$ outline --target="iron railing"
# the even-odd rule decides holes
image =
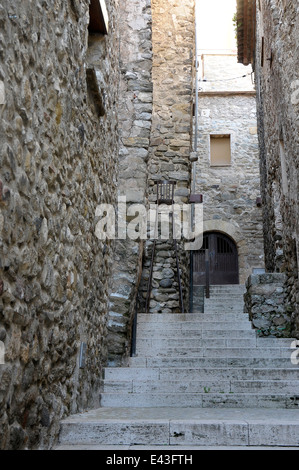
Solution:
[[[205,265],[206,279],[205,286],[206,294],[206,298],[210,298],[210,266],[209,255],[209,251],[207,248],[205,251]]]
[[[158,236],[158,228],[159,206],[161,204],[172,205],[172,212],[173,234],[173,243],[175,252],[177,273],[179,290],[179,297],[180,307],[181,313],[184,313],[184,307],[183,296],[179,263],[177,243],[174,231],[175,231],[174,210],[174,189],[176,182],[172,181],[161,180],[157,182],[156,214],[155,225],[154,240],[152,250],[151,262],[146,301],[146,314],[149,310],[152,285],[153,270],[156,245],[156,241]]]

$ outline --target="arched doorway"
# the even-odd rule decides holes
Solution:
[[[209,263],[210,285],[239,284],[238,250],[236,244],[231,238],[224,234],[219,232],[206,232],[203,236],[203,244],[201,250],[194,252],[193,267],[193,285],[205,285],[206,280],[205,263],[205,251],[209,249]]]

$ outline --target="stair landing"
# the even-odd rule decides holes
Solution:
[[[265,409],[241,409],[167,408],[103,408],[69,417],[63,421],[60,439],[62,444],[57,449],[65,449],[72,446],[79,448],[99,446],[106,448],[110,446],[121,449],[125,447],[132,449],[137,448],[163,447],[163,449],[190,447],[198,448],[221,447],[235,447],[239,448],[258,447],[295,447],[299,450],[299,410]]]

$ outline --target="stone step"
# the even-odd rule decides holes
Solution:
[[[295,340],[291,338],[287,338],[267,337],[258,337],[257,335],[257,346],[260,347],[271,346],[276,347],[274,346],[282,347],[286,347],[291,348],[291,346],[294,341]]]
[[[223,299],[225,302],[234,301],[242,303],[244,300],[244,294],[242,293],[226,293],[216,292],[210,294],[210,297],[204,297],[204,301],[205,303],[216,302],[216,303]]]
[[[231,310],[241,313],[244,311],[244,304],[241,302],[234,302],[233,306],[232,304],[232,300],[228,301],[221,301],[221,299],[220,298],[219,302],[206,302],[205,305],[205,312],[209,312],[212,309],[219,309],[219,313],[230,313]]]
[[[230,309],[226,308],[220,309],[219,307],[215,308],[211,307],[207,310],[206,307],[204,311],[206,315],[207,314],[220,314],[224,316],[235,313],[236,314],[240,314],[240,310],[241,311],[243,310],[239,308],[237,309],[232,308]]]
[[[175,391],[171,392],[165,392],[123,393],[119,392],[111,393],[101,393],[101,407],[182,407],[209,408],[213,407],[224,408],[279,408],[298,409],[299,403],[299,396],[293,393],[258,393],[194,393],[178,392]]]
[[[266,348],[270,347],[275,348],[290,348],[293,341],[289,339],[267,338],[260,338],[250,334],[250,337],[245,339],[239,338],[196,338],[176,338],[175,340],[172,338],[143,338],[141,337],[137,338],[136,347],[138,354],[142,351],[153,348],[157,349],[173,347],[180,348],[209,347],[215,347],[219,348],[228,347],[240,347],[244,346],[248,348]]]
[[[222,358],[228,357],[233,358],[239,357],[258,358],[270,358],[274,357],[285,358],[290,358],[291,352],[289,348],[279,348],[281,347],[274,348],[268,347],[266,348],[236,347],[180,347],[176,345],[173,347],[141,348],[137,349],[136,356],[145,357],[187,357],[191,358],[196,357],[218,358],[219,356]]]
[[[193,465],[197,455],[189,452],[192,451],[204,450],[215,451],[224,450],[228,451],[237,450],[241,450],[254,451],[258,450],[277,451],[291,451],[298,450],[297,447],[285,445],[286,446],[247,446],[239,445],[241,446],[219,445],[221,446],[213,445],[208,445],[204,446],[200,445],[169,445],[144,445],[126,444],[122,445],[104,444],[106,445],[96,444],[89,445],[87,444],[64,444],[54,446],[53,450],[58,451],[103,451],[110,452],[112,456],[115,451],[156,451],[153,455],[153,464],[157,464],[157,455],[169,455],[173,451],[180,454],[169,458],[177,463],[185,462],[185,458],[188,465],[191,457]],[[188,454],[180,455],[183,451],[188,451]],[[132,457],[127,457],[131,460],[128,460],[132,462]],[[151,458],[146,461],[151,463]],[[199,455],[198,457],[201,462],[201,458]]]
[[[213,286],[211,287],[210,288],[210,298],[215,297],[213,296],[218,296],[222,295],[227,296],[231,294],[231,295],[238,296],[242,296],[246,293],[246,289],[242,288],[238,288],[236,289],[232,288],[228,288],[224,289],[220,287],[222,286],[217,287]],[[206,297],[206,290],[204,290],[205,299]]]
[[[208,338],[210,339],[202,338],[203,339],[193,338],[178,339],[168,338],[162,338],[158,339],[152,338],[137,338],[136,348],[138,355],[142,352],[152,349],[160,350],[166,348],[174,347],[179,348],[211,347],[211,346],[219,348],[226,347],[239,347],[243,343],[247,347],[257,348],[257,342],[255,336],[250,338],[245,340],[245,341],[239,338]]]
[[[205,297],[204,298],[204,304],[206,305],[214,303],[217,304],[221,302],[223,299],[223,302],[227,303],[232,305],[233,303],[240,304],[244,304],[244,295],[242,294],[232,294],[234,293],[228,294],[223,294],[219,293],[217,294],[211,294],[209,298]]]
[[[245,285],[243,284],[225,284],[227,285],[219,284],[211,285],[210,286],[210,291],[217,290],[225,291],[226,292],[230,290],[234,291],[238,291],[238,290],[242,291],[245,290]]]
[[[232,301],[238,303],[243,303],[244,301],[244,294],[242,293],[222,293],[220,292],[216,293],[210,293],[210,297],[204,297],[204,300],[205,304],[214,302],[216,303],[221,301],[222,299],[226,302]]]
[[[80,446],[85,445],[124,445],[167,446],[193,446],[197,447],[220,446],[264,446],[299,446],[299,410],[274,409],[274,413],[271,409],[248,409],[238,410],[234,409],[194,408],[153,408],[102,408],[71,416],[61,422],[61,429],[59,443],[59,448],[64,448],[70,445]]]
[[[234,329],[214,329],[206,330],[205,328],[189,330],[177,330],[173,329],[159,328],[154,332],[151,330],[146,331],[138,330],[137,337],[138,339],[143,338],[141,339],[154,338],[158,339],[165,338],[172,338],[175,342],[177,339],[188,338],[208,339],[211,338],[234,338],[238,337],[244,340],[251,338],[256,338],[256,331],[250,328],[240,330]]]
[[[184,382],[191,380],[195,381],[202,380],[290,380],[299,381],[299,368],[249,368],[232,368],[226,367],[202,368],[198,369],[194,368],[190,369],[184,368],[125,368],[122,367],[118,368],[104,368],[104,381],[132,381],[139,380],[149,381],[168,380],[166,381],[180,380]]]
[[[204,292],[204,296],[205,300],[213,299],[215,297],[225,296],[226,297],[230,296],[234,297],[243,298],[244,295],[246,291],[242,289],[233,290],[235,289],[224,290],[219,288],[213,288],[211,289],[210,290],[210,297],[206,297],[206,292]]]
[[[220,292],[212,292],[214,291],[210,292],[210,297],[208,297],[204,296],[205,302],[209,302],[214,300],[227,299],[225,300],[233,299],[242,301],[244,298],[245,293],[243,291],[237,292],[224,292],[218,291]]]
[[[232,306],[234,306],[234,304],[244,306],[244,300],[243,295],[236,295],[232,294],[228,295],[217,294],[216,296],[215,294],[209,298],[205,298],[204,301],[205,307],[210,304],[214,304],[216,305],[221,304],[222,300],[224,302],[222,303]]]
[[[243,312],[244,308],[243,304],[233,305],[234,306],[229,306],[224,303],[220,305],[212,304],[204,306],[204,313],[216,313],[224,315],[231,313],[239,313],[239,314]]]
[[[212,313],[216,313],[220,314],[224,316],[227,314],[233,313],[242,314],[244,309],[242,305],[236,306],[226,306],[223,302],[222,305],[209,305],[211,306],[205,305],[204,312],[206,314]],[[245,315],[246,315],[244,312],[244,316],[246,319]]]
[[[210,308],[218,308],[221,310],[219,311],[224,311],[232,309],[236,310],[240,312],[243,312],[244,308],[244,303],[240,301],[236,301],[232,299],[228,300],[220,299],[216,301],[209,301],[211,302],[206,301],[205,304],[205,311],[209,311]]]
[[[221,305],[221,301],[223,304],[232,306],[237,305],[241,306],[243,309],[244,305],[244,300],[243,295],[235,295],[231,294],[226,296],[219,294],[209,298],[205,298],[204,301],[205,307],[210,304]]]
[[[222,315],[225,316],[228,314],[235,313],[241,313],[239,312],[243,310],[239,308],[237,309],[233,308],[229,309],[230,308],[224,308],[222,309],[218,307],[215,308],[211,307],[209,309],[205,308],[204,312],[207,314],[215,314],[217,313]]]
[[[290,380],[237,380],[233,379],[227,380],[219,380],[218,378],[213,380],[196,380],[182,381],[179,376],[176,380],[170,380],[146,381],[142,380],[124,381],[111,381],[105,380],[104,385],[104,393],[158,393],[223,393],[238,393],[279,394],[283,393],[297,395],[299,388],[299,380],[292,381]]]
[[[243,299],[245,293],[246,292],[242,290],[234,291],[227,291],[215,290],[211,290],[210,293],[210,297],[206,297],[206,293],[203,294],[199,291],[194,294],[198,296],[198,297],[203,296],[206,302],[214,298],[218,298],[222,297],[229,298],[229,297],[234,298]]]
[[[236,329],[236,321],[214,321],[207,319],[202,320],[194,321],[186,321],[170,322],[164,326],[169,331],[191,331],[204,329],[205,330],[217,329],[226,330],[231,330]],[[157,330],[157,324],[153,322],[143,322],[138,324],[137,329],[137,335],[143,332],[150,332],[156,334]],[[245,320],[238,322],[238,328],[242,330],[252,330],[252,326],[250,322],[245,319]]]
[[[238,295],[238,294],[241,295],[245,293],[246,292],[246,288],[242,285],[243,286],[210,286],[210,294],[212,295],[216,293],[220,293],[226,295],[230,293]],[[204,287],[204,293],[206,293],[206,289]]]
[[[211,321],[211,320],[218,321],[238,321],[240,320],[249,322],[249,317],[248,313],[239,313],[241,312],[233,313],[230,312],[226,314],[220,313],[215,312],[215,313],[206,312],[204,313],[197,313],[175,314],[150,314],[138,313],[138,326],[144,323],[153,324],[162,323],[166,323],[167,325],[171,323],[175,324],[179,322],[196,322],[204,320]]]
[[[226,300],[219,299],[219,302],[206,302],[205,305],[205,312],[209,312],[212,309],[219,309],[219,313],[224,312],[230,313],[230,310],[234,310],[237,312],[243,312],[244,308],[244,306],[243,302],[234,302],[232,305],[232,298],[230,301]]]
[[[165,367],[169,368],[171,367],[180,368],[184,367],[189,368],[210,368],[225,367],[238,368],[242,367],[265,368],[298,368],[298,366],[292,364],[291,358],[271,357],[272,358],[250,357],[217,357],[213,358],[209,357],[171,357],[173,358],[165,357],[132,357],[130,360],[130,367],[158,367],[160,368]]]
[[[226,304],[233,306],[234,302],[237,305],[244,305],[244,299],[242,295],[235,295],[231,294],[226,296],[219,294],[209,298],[205,298],[205,305],[214,304],[221,304],[222,301]]]

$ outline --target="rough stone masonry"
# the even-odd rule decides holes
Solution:
[[[120,6],[120,17],[122,21],[120,44],[120,94],[119,117],[120,144],[119,165],[119,184],[118,195],[125,196],[128,208],[136,203],[145,204],[147,210],[156,200],[156,182],[162,179],[176,181],[175,202],[187,204],[190,191],[190,164],[189,159],[192,137],[192,95],[194,83],[193,68],[194,40],[194,2],[171,0],[164,2],[157,0],[151,1],[147,0],[137,1],[125,0]],[[137,303],[139,312],[144,311],[148,282],[153,234],[149,231],[145,243],[140,240],[117,240],[110,296],[109,331],[109,363],[115,365],[124,363],[130,351],[132,325]],[[172,241],[159,241],[154,262],[154,269],[150,307],[150,312],[179,312],[179,300],[176,264]],[[179,254],[185,304],[188,305],[189,280],[189,254],[180,247]],[[128,45],[128,37],[132,38]]]
[[[149,150],[152,121],[153,86],[152,81],[152,13],[150,0],[123,0],[119,6],[119,16],[121,25],[120,46],[120,73],[118,114],[119,130],[118,196],[124,198],[126,211],[133,209],[134,204],[141,204],[146,207]],[[123,364],[130,352],[132,324],[136,308],[136,298],[142,270],[143,254],[143,241],[139,239],[133,240],[126,236],[126,240],[116,240],[112,277],[110,287],[108,342],[109,364]]]
[[[265,283],[265,291],[271,288],[271,284],[277,283],[277,274],[281,274],[280,278],[284,301],[284,315],[283,320],[278,316],[278,322],[283,321],[284,327],[294,337],[298,337],[299,331],[298,255],[299,251],[298,184],[298,145],[299,141],[298,124],[298,92],[299,88],[298,71],[299,56],[298,51],[298,3],[287,0],[270,0],[265,2],[252,0],[237,0],[237,11],[238,61],[246,65],[252,63],[255,73],[259,145],[260,155],[261,192],[262,200],[266,277],[259,280],[259,284]]]
[[[298,115],[299,107],[298,92],[299,88],[298,73],[299,56],[298,51],[299,18],[298,13],[298,2],[272,0],[271,2],[258,2],[257,7],[257,24],[255,65],[257,89],[257,101],[261,171],[261,183],[264,208],[263,212],[266,268],[269,273],[285,273],[285,279],[282,285],[285,291],[285,311],[288,317],[293,336],[299,337],[299,287],[298,268],[299,246],[298,155],[299,136],[298,127]]]
[[[148,167],[148,205],[156,202],[156,181],[161,180],[175,181],[175,203],[188,203],[190,194],[191,168],[189,158],[192,147],[192,121],[194,74],[194,66],[193,62],[195,30],[194,19],[194,2],[173,0],[166,2],[159,0],[152,0],[153,25],[152,30],[153,56],[153,110]],[[178,290],[177,271],[171,235],[169,241],[160,240],[157,245],[157,254],[154,260],[154,266],[150,312],[176,312],[180,310]],[[139,311],[143,311],[148,281],[153,241],[149,235],[144,251],[144,262],[139,294]],[[189,303],[189,252],[183,250],[183,244],[179,243],[179,258],[185,305]]]
[[[118,96],[118,28],[116,2],[108,0],[109,34],[89,34],[89,0],[54,1],[44,0],[31,1],[14,0],[0,2],[0,281],[0,340],[5,344],[5,364],[0,366],[0,449],[49,448],[56,437],[61,417],[97,403],[102,366],[107,354],[106,338],[107,334],[108,286],[112,260],[112,244],[100,242],[94,235],[96,205],[102,202],[114,204],[116,200],[116,177],[118,154],[117,106]],[[79,350],[82,342],[87,344],[86,367],[79,370]],[[97,79],[98,101],[94,95],[94,75]]]

